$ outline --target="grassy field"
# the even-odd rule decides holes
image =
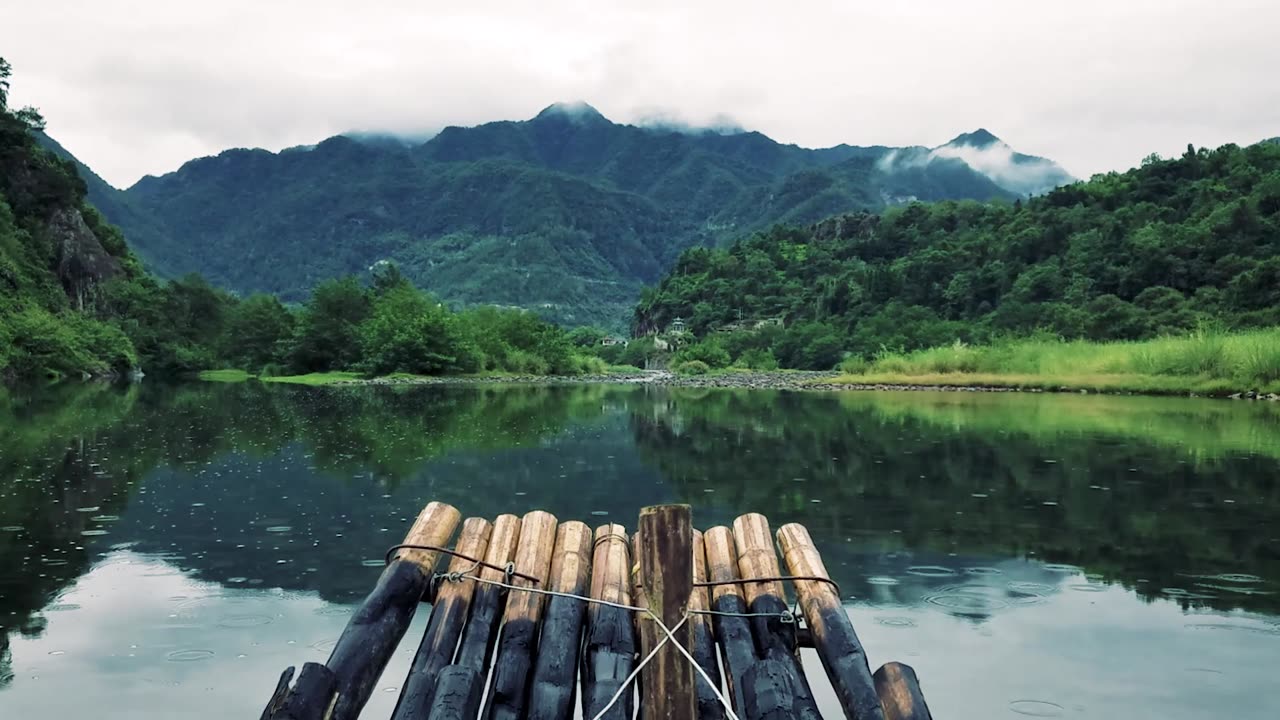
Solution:
[[[847,361],[835,382],[846,384],[872,384],[1009,387],[1052,390],[1067,388],[1105,392],[1228,394],[1241,391],[1280,392],[1280,327],[1266,330],[1235,333],[1201,332],[1179,337],[1167,337],[1144,341],[1105,343],[1043,339],[1013,341],[987,346],[952,345],[907,353],[882,353],[873,361]]]

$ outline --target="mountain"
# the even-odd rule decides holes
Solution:
[[[71,163],[42,151],[32,130],[42,124],[33,111],[10,112],[0,91],[0,380],[6,381],[23,376],[119,373],[137,365],[135,348],[123,331],[101,319],[108,302],[105,288],[111,283],[122,284],[145,273],[129,252],[123,237],[85,202],[85,185]],[[7,66],[0,57],[0,90],[7,85]]]
[[[910,148],[887,154],[882,162],[888,168],[927,164],[943,159],[958,159],[1007,190],[1023,196],[1035,196],[1072,182],[1074,178],[1056,163],[1045,158],[1017,153],[1006,143],[984,128],[973,132],[962,134],[945,144],[934,148]]]
[[[636,333],[665,329],[678,317],[695,336],[722,347],[716,355],[724,365],[752,352],[743,364],[774,362],[790,367],[830,369],[846,351],[867,358],[881,351],[986,342],[1040,331],[1067,338],[1119,340],[1189,332],[1199,327],[1245,328],[1280,324],[1280,145],[1261,143],[1243,148],[1231,144],[1213,151],[1191,149],[1181,158],[1150,161],[1128,172],[1102,175],[1011,205],[945,202],[842,216],[802,228],[776,228],[717,250],[695,248],[683,252],[669,275],[643,296],[633,315]],[[1280,380],[1280,365],[1259,346],[1255,367]],[[1206,346],[1204,364],[1222,363],[1221,347]]]
[[[394,260],[412,281],[451,302],[525,306],[562,323],[620,325],[643,285],[657,281],[684,248],[718,245],[778,223],[803,224],[853,210],[878,210],[915,200],[1014,199],[1051,181],[1022,169],[1050,162],[1013,153],[1003,142],[972,134],[936,149],[839,146],[816,150],[781,144],[756,132],[687,131],[616,124],[585,103],[559,103],[526,120],[447,128],[421,144],[343,135],[279,153],[239,148],[188,162],[174,173],[143,179],[123,193],[90,184],[90,199],[124,230],[141,255],[164,275],[200,272],[217,285],[240,292],[269,291],[299,302],[319,280],[368,269],[380,260]]]
[[[43,131],[33,133],[38,145],[55,156],[72,164],[86,185],[86,200],[114,224],[128,227],[128,240],[149,268],[162,275],[171,276],[178,273],[169,265],[169,258],[163,255],[155,256],[148,252],[148,248],[163,247],[167,244],[167,232],[150,213],[137,208],[124,192],[112,186]]]

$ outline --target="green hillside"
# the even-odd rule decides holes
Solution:
[[[1154,157],[1130,172],[1101,175],[1013,205],[966,202],[918,203],[877,214],[849,214],[802,228],[774,228],[719,250],[686,250],[668,276],[646,293],[633,314],[637,333],[666,328],[677,316],[705,343],[723,348],[714,357],[734,360],[747,351],[793,367],[830,368],[846,353],[869,358],[885,350],[910,350],[961,342],[978,343],[1043,331],[1069,339],[1139,339],[1204,327],[1246,328],[1280,324],[1280,145],[1264,143],[1244,148],[1228,145],[1213,151],[1190,148],[1182,158],[1163,160]],[[715,332],[780,317],[786,328]]]
[[[912,200],[1014,199],[1017,195],[950,154],[940,149],[839,146],[818,151],[780,144],[758,133],[679,132],[614,124],[586,105],[553,105],[531,120],[449,128],[419,146],[338,136],[311,147],[283,151],[235,150],[189,162],[173,174],[145,178],[123,193],[90,182],[90,199],[123,228],[147,263],[165,275],[200,272],[216,286],[243,293],[266,290],[288,301],[302,301],[320,280],[365,271],[379,260],[394,260],[414,283],[454,303],[518,305],[567,324],[594,323],[621,327],[643,284],[656,282],[684,248],[714,246],[778,223],[804,224],[857,209],[878,210]],[[1036,158],[1054,171],[1046,182],[1053,185],[1068,177],[1054,164]]]

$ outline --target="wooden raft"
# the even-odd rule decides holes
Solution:
[[[449,504],[431,502],[422,510],[371,592],[352,617],[327,661],[284,670],[260,720],[356,720],[422,602],[430,602],[430,616],[392,716],[394,720],[569,720],[579,709],[584,720],[631,720],[638,711],[643,720],[821,720],[799,648],[814,648],[847,720],[927,720],[931,718],[913,668],[891,661],[872,674],[861,644],[807,530],[799,524],[784,525],[774,536],[764,515],[746,514],[729,526],[694,531],[688,505],[644,507],[634,537],[617,523],[594,529],[576,521],[561,522],[545,511],[464,520]],[[787,602],[789,585],[801,613],[796,617]]]

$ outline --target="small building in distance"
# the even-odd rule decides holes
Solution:
[[[682,333],[686,331],[685,321],[681,317],[677,317],[669,324],[667,331],[669,333]]]
[[[624,347],[628,346],[629,342],[626,338],[615,336],[607,336],[601,339],[601,346],[607,347],[620,346]]]

